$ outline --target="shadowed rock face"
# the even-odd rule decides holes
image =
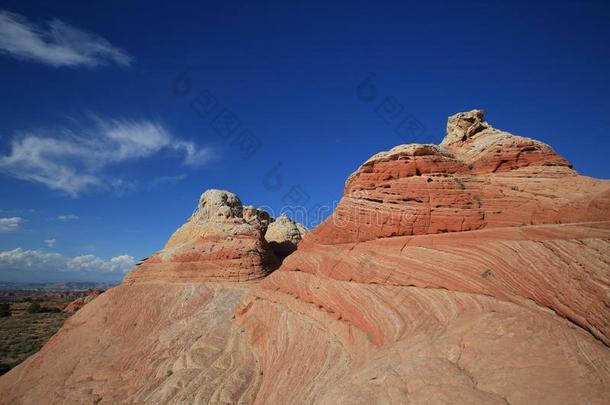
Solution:
[[[0,403],[261,403],[336,403],[566,404],[605,403],[610,395],[610,323],[608,315],[610,275],[610,182],[580,176],[546,144],[498,130],[486,122],[480,109],[449,117],[446,137],[440,145],[402,145],[372,157],[347,179],[344,195],[336,211],[321,226],[306,234],[295,252],[286,258],[279,269],[261,280],[268,272],[269,242],[277,231],[281,242],[300,239],[302,231],[288,223],[275,225],[252,207],[245,208],[232,193],[216,190],[205,192],[194,215],[170,239],[165,247],[127,276],[124,284],[106,292],[77,312],[40,352],[0,378]]]

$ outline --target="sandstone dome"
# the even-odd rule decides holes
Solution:
[[[202,193],[196,209],[188,220],[171,236],[162,250],[149,257],[125,278],[126,283],[157,280],[172,282],[197,281],[235,281],[240,282],[260,279],[276,269],[285,255],[277,257],[273,247],[265,239],[268,227],[275,221],[268,213],[251,206],[244,207],[238,196],[226,190],[210,189]],[[275,240],[288,243],[295,248],[300,239],[285,241],[279,234]],[[274,228],[279,230],[285,222],[283,218]]]
[[[610,398],[610,319],[608,315],[610,283],[610,182],[579,175],[564,158],[543,142],[497,129],[485,121],[482,109],[450,116],[445,139],[438,145],[403,145],[373,155],[347,179],[339,206],[322,224],[306,234],[280,267],[265,237],[272,239],[276,225],[253,207],[245,209],[233,193],[216,190],[204,194],[194,215],[172,235],[165,248],[134,269],[120,286],[110,289],[79,310],[39,352],[0,378],[0,403],[112,403],[371,404],[430,404],[603,404]],[[299,239],[291,224],[280,233],[286,241]]]

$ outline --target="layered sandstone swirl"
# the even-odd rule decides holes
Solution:
[[[76,403],[379,404],[603,404],[610,399],[610,181],[579,176],[565,159],[544,143],[498,130],[485,121],[481,109],[450,116],[445,137],[440,145],[402,145],[370,157],[346,182],[344,195],[336,211],[311,233],[285,216],[274,220],[267,213],[242,203],[234,194],[219,190],[206,191],[191,219],[173,234],[163,250],[157,252],[126,276],[124,283],[98,296],[73,315],[41,351],[0,379],[0,404]]]

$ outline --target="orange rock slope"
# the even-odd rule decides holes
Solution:
[[[86,295],[75,300],[69,303],[62,311],[71,314],[76,312],[84,306],[96,298],[104,292],[103,290],[93,289],[89,289]]]
[[[334,214],[302,240],[296,252],[286,258],[279,269],[266,276],[276,266],[261,235],[265,228],[255,224],[251,230],[225,200],[209,214],[198,215],[174,234],[166,248],[133,271],[122,285],[108,291],[76,313],[40,352],[0,379],[0,403],[274,403],[369,404],[373,403],[522,404],[603,404],[610,398],[610,182],[580,176],[546,144],[493,129],[479,110],[450,116],[444,141],[439,145],[403,145],[371,157],[347,181],[343,198]]]

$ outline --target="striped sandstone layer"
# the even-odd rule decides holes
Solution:
[[[149,281],[181,282],[230,281],[240,282],[260,279],[278,266],[279,262],[272,250],[264,238],[264,234],[269,216],[255,209],[248,209],[244,216],[244,207],[236,195],[227,191],[211,189],[204,192],[194,213],[170,238],[163,249],[145,260],[125,277],[125,283],[133,283]]]
[[[204,196],[192,218],[171,237],[164,249],[134,269],[122,285],[106,292],[79,310],[40,352],[0,378],[0,404],[69,403],[113,403],[369,404],[374,403],[407,404],[449,403],[454,404],[603,404],[610,396],[610,182],[579,176],[568,162],[543,143],[494,129],[485,121],[479,109],[449,117],[446,139],[439,145],[403,145],[371,157],[348,179],[340,206],[326,222],[304,236],[297,249],[271,274],[270,248],[264,238],[267,220],[249,209],[247,215],[232,193],[222,192]]]
[[[344,196],[334,214],[304,238],[297,251],[243,300],[238,310],[238,319],[246,328],[259,351],[264,375],[256,403],[412,403],[517,404],[540,403],[604,403],[610,395],[610,294],[610,182],[579,176],[568,162],[543,143],[497,130],[484,121],[482,111],[477,110],[449,117],[447,138],[439,145],[402,145],[372,157],[347,179]]]

